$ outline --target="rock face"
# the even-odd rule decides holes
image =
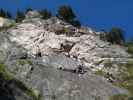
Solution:
[[[96,32],[89,28],[82,28],[78,29],[67,23],[62,21],[55,17],[53,17],[47,20],[43,20],[38,17],[39,16],[37,13],[36,17],[30,17],[27,15],[26,19],[21,23],[19,23],[15,26],[10,28],[5,31],[0,32],[0,63],[4,63],[9,74],[15,78],[19,80],[29,88],[32,89],[34,94],[43,100],[107,100],[110,96],[118,94],[124,94],[128,92],[124,89],[118,88],[114,86],[110,83],[104,78],[100,76],[94,75],[93,72],[99,69],[106,69],[105,63],[109,61],[116,65],[117,62],[122,63],[127,62],[127,59],[131,61],[130,55],[126,52],[124,47],[116,45],[112,45],[99,39],[99,32]],[[40,99],[35,99],[28,97],[24,99],[19,99],[19,97],[14,97],[14,100],[38,100]]]
[[[40,53],[41,53],[42,56],[49,55],[55,53],[62,53],[71,57],[84,65],[89,68],[92,67],[95,69],[100,68],[102,68],[102,66],[104,63],[104,61],[109,61],[107,60],[113,61],[113,60],[117,61],[122,60],[121,62],[124,62],[124,58],[129,58],[130,56],[125,50],[125,48],[121,46],[116,45],[112,45],[106,42],[100,40],[99,37],[98,32],[93,31],[90,29],[77,29],[74,27],[60,20],[55,17],[52,18],[47,20],[42,20],[38,18],[34,18],[30,19],[31,20],[26,19],[20,24],[15,27],[15,29],[12,29],[8,30],[8,34],[9,32],[11,36],[9,37],[11,41],[11,42],[15,42],[19,45],[28,50],[28,53],[34,56]],[[64,29],[63,33],[59,35],[55,34],[58,30],[61,30]],[[69,33],[73,35],[74,36],[67,36],[65,33],[66,31],[67,33],[69,29]],[[75,36],[78,34],[79,34],[79,36]],[[100,64],[97,66],[98,62]]]

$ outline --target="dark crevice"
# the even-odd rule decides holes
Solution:
[[[1,74],[0,75],[0,100],[16,100],[13,94],[13,90],[10,86],[9,81],[5,80]]]

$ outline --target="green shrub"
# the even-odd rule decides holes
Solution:
[[[118,77],[119,75],[118,80],[120,81],[118,81],[113,85],[119,86],[119,87],[127,89],[129,91],[128,98],[133,97],[133,62],[131,61],[129,61],[129,62],[119,67],[119,72],[120,70]]]
[[[18,64],[23,65],[27,64],[32,65],[32,61],[31,61],[28,59],[22,59],[20,60],[19,58],[18,63]]]
[[[71,31],[71,30],[67,28],[62,28],[64,29],[57,30],[54,32],[58,35],[64,34],[68,36],[73,36],[75,33]]]
[[[129,97],[128,100],[133,100],[133,97]]]
[[[99,37],[100,37],[100,39],[104,41],[108,41],[107,38],[108,32],[107,32],[104,30],[102,30],[102,31]]]
[[[96,75],[105,76],[106,73],[102,70],[99,70],[95,71],[95,73]]]
[[[109,100],[128,100],[128,96],[123,94],[116,94],[118,95],[111,96]]]
[[[52,16],[51,12],[50,12],[46,9],[39,11],[42,17],[42,19],[47,19],[51,17]]]
[[[12,78],[7,72],[5,69],[5,65],[4,64],[0,64],[0,75],[2,75],[2,77],[6,80],[11,80]]]
[[[57,30],[54,32],[58,35],[65,34],[66,33],[66,29],[64,27],[63,29]]]
[[[133,40],[130,41],[125,44],[125,45],[127,48],[127,52],[131,54],[133,57]]]
[[[128,52],[132,54],[133,54],[133,45],[129,45],[127,51]]]
[[[123,67],[125,67],[121,73],[121,76],[123,81],[121,85],[123,85],[121,86],[127,88],[130,92],[132,95],[133,93],[133,62],[129,62]]]
[[[104,67],[107,68],[112,68],[113,67],[113,63],[114,62],[108,61],[104,63]]]
[[[14,79],[12,80],[17,87],[18,87],[25,93],[33,98],[33,100],[41,100],[41,98],[40,94],[36,94],[34,91],[34,89],[29,88],[22,82],[16,79]]]
[[[122,30],[122,29],[115,27],[113,27],[110,32],[107,32],[105,31],[100,34],[100,39],[104,41],[107,41],[113,44],[116,44],[123,45],[125,41],[124,36],[123,32],[124,33]]]
[[[107,41],[112,43],[113,44],[123,44],[125,40],[123,35],[123,31],[119,28],[115,27],[113,27],[109,33],[107,35]]]

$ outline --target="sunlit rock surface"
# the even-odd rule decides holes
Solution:
[[[104,65],[106,62],[110,62],[114,64],[119,63],[124,63],[128,61],[128,60],[132,60],[124,47],[116,45],[111,45],[110,43],[102,41],[98,38],[100,33],[92,30],[93,29],[83,27],[78,29],[67,23],[62,21],[55,17],[53,17],[47,20],[43,20],[39,18],[37,12],[31,12],[30,16],[26,15],[26,19],[22,23],[18,23],[14,26],[4,31],[0,31],[0,63],[4,63],[6,65],[6,69],[10,75],[19,80],[29,88],[32,89],[33,93],[37,96],[43,100],[108,100],[109,97],[116,94],[125,94],[129,92],[125,89],[119,88],[114,86],[103,77],[96,75],[92,72],[101,69],[105,69],[105,71],[108,71]],[[29,97],[30,98],[22,99],[17,99],[20,97],[14,97],[14,100],[35,100]],[[110,71],[113,73],[117,72],[117,64],[114,70]],[[60,34],[56,33],[61,30],[66,30],[60,32]],[[19,96],[22,98],[25,96]]]

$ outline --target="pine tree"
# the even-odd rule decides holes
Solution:
[[[12,17],[11,13],[7,11],[6,14],[6,18],[7,18],[11,19]]]
[[[0,16],[5,18],[6,17],[6,13],[1,7],[0,12]]]
[[[25,13],[30,12],[28,11],[33,11],[33,9],[29,7],[30,8],[27,8]]]
[[[50,12],[46,9],[39,11],[43,19],[47,19],[51,17],[52,16],[51,12]]]
[[[22,19],[23,21],[25,17],[24,13],[18,10],[16,16],[16,22],[22,22]]]

